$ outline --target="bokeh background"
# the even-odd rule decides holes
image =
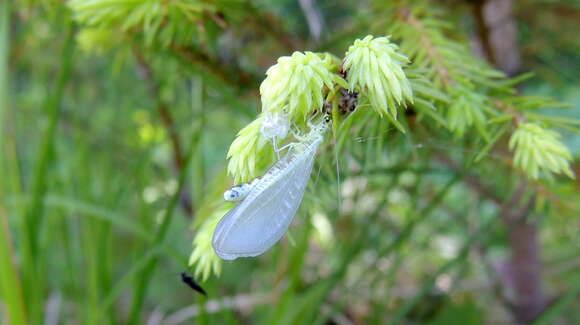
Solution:
[[[463,60],[449,60],[461,45],[469,50],[467,55],[502,70],[516,95],[539,99],[532,113],[562,135],[561,140],[576,158],[580,152],[580,2],[567,0],[327,1],[303,0],[250,1],[240,0],[3,0],[0,4],[0,267],[0,321],[4,324],[546,324],[576,324],[580,318],[580,188],[577,181],[560,175],[533,180],[513,167],[507,143],[511,129],[493,130],[494,142],[489,145],[470,127],[460,137],[410,108],[402,115],[409,132],[401,134],[387,122],[372,118],[355,120],[338,151],[330,136],[319,156],[304,202],[286,238],[261,257],[222,263],[219,276],[209,261],[188,265],[193,240],[211,237],[199,231],[208,217],[219,212],[221,193],[233,183],[226,173],[226,153],[237,132],[260,112],[259,86],[266,70],[281,56],[300,50],[328,52],[342,58],[350,43],[367,35],[391,35],[396,44],[405,41],[405,27],[414,28],[402,50],[415,63],[425,58],[413,56],[413,47],[439,51],[443,68]],[[207,299],[180,282],[179,272],[192,272],[208,293]],[[437,65],[422,66],[436,89]],[[435,102],[443,124],[448,104]],[[580,168],[577,158],[570,166],[577,176]]]

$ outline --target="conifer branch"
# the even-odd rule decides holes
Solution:
[[[178,58],[185,62],[193,68],[197,68],[202,67],[211,74],[223,82],[231,86],[243,89],[249,89],[256,88],[258,84],[259,78],[245,71],[238,67],[230,68],[219,62],[215,59],[191,46],[181,46],[175,45],[171,47],[171,51],[176,54]]]
[[[504,101],[500,99],[496,99],[492,101],[492,102],[499,110],[504,111],[512,115],[515,119],[515,120],[516,125],[520,125],[519,124],[527,121],[527,119],[524,114],[519,111],[514,107]]]
[[[438,50],[434,45],[424,27],[419,20],[415,18],[410,10],[406,9],[402,9],[400,12],[400,16],[411,26],[420,34],[420,39],[421,43],[425,48],[428,54],[428,58],[431,62],[433,67],[440,77],[444,85],[448,87],[452,84],[452,80],[441,56]]]
[[[248,17],[250,18],[250,22],[260,31],[268,35],[282,45],[286,51],[291,52],[301,47],[298,40],[285,30],[281,23],[273,15],[261,13],[252,3],[248,3]]]

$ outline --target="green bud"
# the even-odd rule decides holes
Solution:
[[[233,176],[236,183],[241,183],[246,182],[260,175],[260,173],[268,167],[273,160],[274,156],[274,152],[272,146],[268,145],[268,140],[261,135],[261,128],[264,117],[260,115],[258,118],[246,126],[237,134],[236,138],[232,143],[229,149],[227,156],[229,160],[228,167],[228,173]]]
[[[390,42],[388,37],[381,37],[375,38],[369,35],[362,39],[358,39],[349,47],[344,60],[343,67],[347,72],[347,80],[350,89],[367,97],[374,110],[382,116],[386,112],[394,121],[397,117],[397,107],[413,101],[411,86],[403,70],[409,61],[407,57],[398,52],[398,46]]]
[[[509,145],[510,150],[515,150],[514,159],[514,166],[526,172],[528,176],[534,179],[538,179],[541,172],[558,174],[563,173],[572,178],[576,178],[570,169],[569,162],[573,159],[567,148],[559,141],[560,134],[544,128],[537,124],[533,123],[521,123],[513,134],[510,140]]]
[[[487,136],[485,130],[486,118],[481,108],[485,105],[485,99],[482,95],[478,94],[471,90],[457,85],[452,95],[452,100],[447,112],[447,118],[449,129],[454,132],[456,136],[462,136],[466,130],[474,126],[483,136]]]
[[[76,39],[81,49],[87,53],[96,54],[102,54],[108,50],[120,45],[123,41],[122,34],[112,29],[100,28],[82,28],[77,34]]]
[[[212,246],[212,236],[219,221],[228,211],[232,206],[229,204],[223,204],[221,208],[214,210],[207,220],[202,224],[193,241],[193,250],[189,260],[189,265],[195,267],[195,276],[205,281],[212,273],[219,276],[221,272],[222,262],[220,258],[215,253]]]
[[[263,112],[286,114],[292,121],[305,121],[307,117],[313,110],[322,107],[325,93],[332,88],[334,82],[339,82],[341,78],[329,69],[338,67],[331,55],[321,55],[311,52],[295,52],[290,56],[279,57],[276,65],[271,66],[266,73],[267,77],[260,86],[260,90]]]

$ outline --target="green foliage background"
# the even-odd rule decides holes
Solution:
[[[386,324],[574,323],[579,318],[579,194],[577,157],[580,146],[580,43],[576,35],[580,6],[570,1],[521,0],[513,2],[523,69],[536,74],[508,77],[477,56],[472,45],[477,34],[477,1],[425,1],[315,2],[315,11],[323,16],[323,31],[319,40],[312,36],[305,17],[310,11],[295,1],[95,0],[0,1],[0,320],[7,324],[246,324]],[[380,118],[363,99],[354,114],[335,118],[335,128],[323,145],[304,201],[287,237],[261,257],[220,264],[210,251],[211,225],[230,208],[220,198],[233,181],[226,174],[226,154],[237,133],[260,113],[259,87],[267,68],[295,50],[330,53],[341,59],[352,43],[368,35],[390,36],[412,63],[405,71],[414,91],[413,105],[398,111],[399,130],[388,117]],[[516,261],[522,245],[534,250],[523,262],[533,264],[538,278],[527,279],[543,289],[530,295],[542,301],[541,307],[524,305],[517,279],[505,270]],[[179,271],[196,272],[209,297],[198,296],[179,281]],[[204,254],[191,268],[188,262],[194,248]],[[265,169],[273,157],[257,161],[258,168]],[[517,233],[533,234],[517,241]]]

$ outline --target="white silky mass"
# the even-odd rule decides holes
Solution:
[[[262,122],[261,129],[261,134],[266,138],[271,139],[276,138],[280,140],[284,139],[288,134],[290,127],[290,122],[287,116],[279,113],[275,113],[273,114],[266,114]]]
[[[263,254],[282,238],[287,231],[302,201],[308,181],[310,177],[317,151],[323,139],[323,134],[327,127],[326,122],[322,122],[316,126],[299,142],[291,146],[288,152],[269,169],[267,173],[254,184],[245,198],[222,218],[217,226],[213,236],[212,244],[215,251],[219,257],[225,260],[231,260],[241,257],[253,257]]]

